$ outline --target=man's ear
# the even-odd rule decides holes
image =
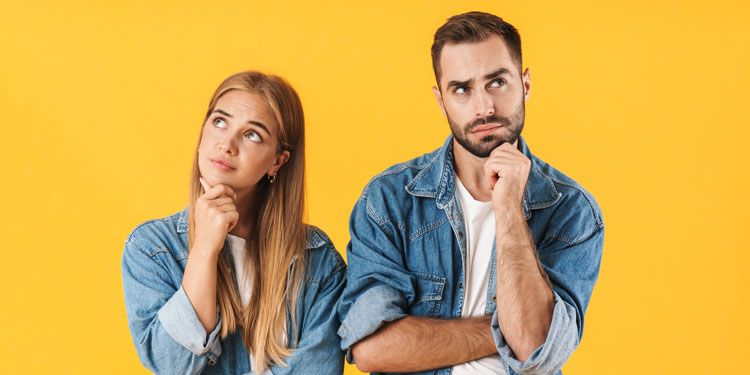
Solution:
[[[528,100],[530,96],[530,69],[528,68],[527,67],[522,76],[522,79],[524,91],[524,101]]]
[[[447,112],[446,112],[442,98],[442,95],[439,88],[433,85],[432,90],[433,92],[437,103],[440,109],[444,116],[447,116]]]

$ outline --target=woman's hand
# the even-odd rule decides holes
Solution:
[[[232,188],[224,184],[218,184],[214,186],[210,186],[204,178],[200,178],[200,182],[205,192],[197,199],[194,212],[195,218],[195,242],[194,249],[201,249],[217,255],[221,250],[226,236],[237,224],[239,219],[239,214],[235,205],[236,195]]]

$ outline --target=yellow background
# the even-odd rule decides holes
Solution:
[[[739,373],[745,371],[750,350],[748,243],[748,107],[750,27],[748,5],[740,1],[423,2],[395,1],[351,4],[347,2],[260,2],[110,1],[53,1],[3,0],[0,6],[0,75],[2,187],[0,286],[0,373],[143,373],[127,328],[121,285],[120,260],[125,235],[141,221],[174,213],[186,204],[188,174],[202,116],[212,92],[224,77],[239,70],[260,69],[287,77],[301,94],[307,117],[309,221],[325,229],[342,252],[348,240],[347,219],[354,202],[367,180],[383,168],[439,147],[449,130],[434,101],[429,49],[434,31],[450,15],[476,9],[497,13],[519,28],[524,42],[524,62],[532,71],[532,88],[524,134],[534,153],[580,182],[599,200],[607,226],[602,270],[588,310],[583,342],[564,369],[568,374],[687,373]]]

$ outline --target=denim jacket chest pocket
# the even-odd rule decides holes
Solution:
[[[410,314],[428,317],[441,317],[441,307],[446,292],[447,278],[442,276],[449,272],[444,267],[443,257],[450,256],[450,251],[446,254],[445,243],[451,243],[444,240],[446,233],[442,233],[441,229],[451,230],[447,218],[437,218],[431,217],[430,220],[416,220],[410,224],[416,228],[408,237],[409,241],[407,263],[407,267],[415,279],[415,297],[410,307]]]
[[[415,298],[410,307],[410,314],[415,315],[429,317],[440,317],[440,309],[443,298],[444,291],[446,283],[446,278],[419,272],[413,272],[416,282]]]

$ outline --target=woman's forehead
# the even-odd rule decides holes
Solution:
[[[227,92],[218,99],[213,111],[219,109],[229,114],[234,120],[244,122],[252,121],[255,122],[261,122],[267,126],[273,133],[277,127],[276,120],[272,109],[263,97],[259,94],[235,89]]]

